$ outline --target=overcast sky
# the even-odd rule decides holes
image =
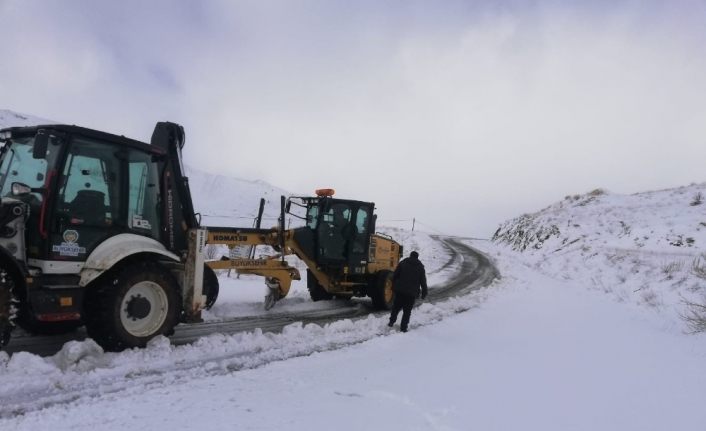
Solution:
[[[541,208],[568,195],[603,188],[622,194],[706,181],[706,3],[702,1],[555,1],[190,1],[0,0],[0,107],[148,141],[156,121],[168,120],[184,124],[187,133],[186,162],[197,168],[247,179],[261,179],[293,192],[310,193],[317,187],[335,187],[338,197],[375,201],[382,221],[417,217],[429,231],[487,237],[502,220]]]

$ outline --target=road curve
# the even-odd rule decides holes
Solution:
[[[268,313],[264,315],[239,317],[224,321],[182,325],[177,326],[174,335],[170,337],[172,343],[177,345],[190,343],[201,337],[214,333],[234,334],[259,328],[264,332],[278,332],[288,325],[295,322],[325,324],[336,320],[362,318],[372,313],[383,314],[384,312],[374,311],[367,301],[350,301],[347,306],[328,309],[293,313]],[[434,303],[455,296],[461,296],[488,285],[499,276],[498,270],[486,256],[464,243],[459,237],[435,236],[436,240],[441,241],[450,254],[450,260],[438,270],[457,268],[454,274],[441,286],[431,286],[426,302]],[[20,334],[12,339],[10,343],[4,350],[10,353],[23,351],[46,356],[52,355],[60,350],[66,341],[81,340],[87,337],[82,329],[72,333],[59,336],[33,336]]]

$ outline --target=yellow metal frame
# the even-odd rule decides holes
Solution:
[[[265,277],[269,285],[277,284],[279,288],[280,299],[288,294],[292,280],[300,280],[301,276],[298,269],[289,265],[282,257],[293,254],[299,257],[306,265],[321,286],[329,293],[343,295],[353,295],[353,287],[360,286],[360,282],[349,281],[349,267],[344,267],[344,276],[342,280],[335,280],[319,268],[314,261],[308,258],[294,240],[294,230],[283,231],[284,249],[281,249],[280,233],[278,229],[274,229],[257,232],[208,230],[205,243],[209,245],[225,245],[232,249],[237,246],[244,246],[267,245],[276,249],[280,254],[261,259],[237,258],[205,262],[211,269],[234,269],[240,274],[253,274]],[[390,238],[377,234],[371,236],[369,253],[366,274],[374,274],[384,270],[394,270],[399,260],[400,252],[400,245]]]

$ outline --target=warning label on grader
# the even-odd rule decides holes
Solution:
[[[267,264],[267,260],[255,259],[248,259],[246,260],[231,260],[231,266],[234,267],[255,267],[266,266]]]

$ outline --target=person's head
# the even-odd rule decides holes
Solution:
[[[412,251],[409,256],[410,258],[414,259],[418,259],[419,255],[417,251]]]

